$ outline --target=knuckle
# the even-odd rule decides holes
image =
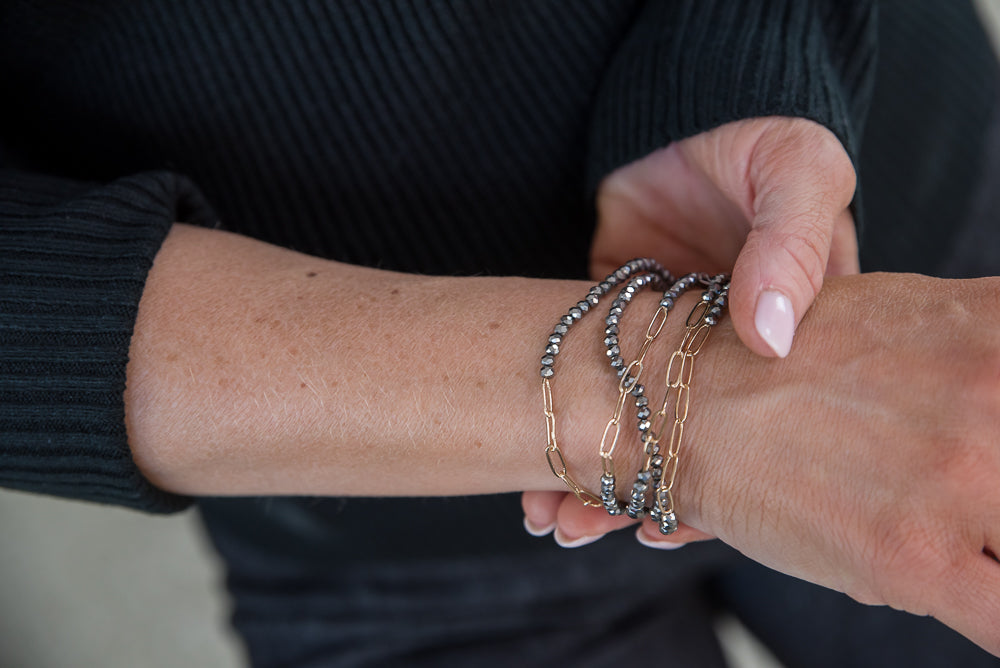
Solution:
[[[829,231],[821,229],[816,225],[806,225],[787,235],[779,241],[778,245],[781,251],[786,257],[790,266],[798,269],[799,279],[804,283],[798,287],[809,289],[813,295],[818,293],[821,287],[829,252]]]

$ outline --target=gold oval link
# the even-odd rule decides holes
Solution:
[[[551,388],[551,385],[548,378],[544,378],[542,381],[543,395],[543,401],[544,411],[546,415],[550,415],[554,412]]]
[[[655,339],[660,333],[668,317],[668,309],[661,305],[651,320],[647,328],[646,339],[649,340]]]
[[[662,481],[661,485],[664,491],[665,491],[669,494],[673,487],[678,467],[679,458],[675,456],[667,459],[664,465]]]
[[[555,476],[565,481],[567,476],[566,462],[558,446],[546,449],[546,457],[551,470]],[[558,465],[555,464],[553,460],[553,455],[558,456]]]
[[[556,434],[556,429],[555,416],[551,414],[546,416],[547,440],[547,446],[553,446],[557,447]]]
[[[638,371],[634,378],[635,383],[637,384],[642,372],[643,366],[642,362],[639,360],[633,360],[626,368],[626,369],[619,381],[619,391],[623,393],[629,392],[633,388],[626,388],[625,383],[632,378],[630,375],[632,370],[638,366]],[[634,383],[632,387],[636,386]]]
[[[671,354],[665,379],[665,384],[667,388],[676,388],[680,379],[683,368],[685,355],[682,350],[678,350]],[[675,380],[671,380],[674,378],[675,360],[681,360],[680,364],[681,366],[677,370],[677,376]]]
[[[609,420],[605,428],[602,438],[599,454],[603,457],[610,457],[615,449],[620,433],[620,423],[617,423],[613,420]],[[610,449],[606,449],[608,435],[609,431],[613,426],[615,430]]]
[[[573,490],[576,496],[585,506],[597,508],[603,507],[602,500],[594,494],[577,486],[574,490]]]
[[[694,355],[686,353],[680,380],[680,384],[686,386],[690,386],[693,375],[694,364],[695,360]]]
[[[694,333],[689,341],[686,349],[689,354],[693,356],[699,354],[706,341],[707,341],[711,332],[711,326],[706,323],[700,326]]]
[[[690,390],[689,386],[682,385],[678,389],[675,405],[675,421],[682,423],[687,419],[690,402]]]
[[[611,421],[616,423],[620,422],[622,414],[627,398],[627,393],[624,392],[620,392],[616,404]]]
[[[613,459],[609,456],[605,457],[602,457],[602,469],[605,476],[616,477],[614,463]]]
[[[706,301],[701,300],[693,307],[685,322],[685,327],[688,329],[693,329],[702,319],[707,313],[710,307],[710,303]],[[694,320],[692,320],[697,312],[698,314]]]
[[[675,421],[672,427],[669,444],[666,452],[666,456],[672,458],[677,458],[683,437],[684,427],[684,423]]]
[[[643,343],[641,347],[639,352],[636,357],[636,361],[642,363],[645,357],[654,341],[653,339],[646,339]]]
[[[671,490],[666,489],[662,491],[662,496],[659,496],[657,500],[661,513],[665,515],[674,512],[674,503]]]

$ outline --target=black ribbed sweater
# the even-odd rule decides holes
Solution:
[[[157,511],[177,510],[187,500],[153,489],[130,461],[122,400],[129,340],[145,276],[164,234],[175,219],[218,226],[323,257],[404,271],[461,275],[479,273],[583,277],[597,182],[611,170],[670,142],[732,120],[774,114],[810,117],[833,129],[856,159],[872,81],[876,41],[874,0],[708,0],[338,1],[134,0],[127,2],[47,1],[0,4],[0,392],[0,485]]]

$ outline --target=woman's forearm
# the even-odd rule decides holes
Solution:
[[[202,495],[233,494],[441,495],[563,488],[544,462],[545,430],[538,367],[546,339],[557,319],[587,292],[588,283],[510,278],[445,278],[413,276],[329,262],[223,232],[177,225],[161,249],[145,289],[131,350],[126,401],[130,441],[138,466],[156,484],[171,491]],[[596,439],[613,406],[615,382],[601,344],[607,300],[572,328],[559,356],[553,384],[561,442],[572,470],[588,484],[600,475]],[[640,338],[658,297],[649,292],[633,307],[634,335]]]

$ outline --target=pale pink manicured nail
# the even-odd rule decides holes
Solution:
[[[683,547],[687,544],[683,542],[672,542],[663,540],[659,540],[648,537],[643,531],[640,530],[636,532],[636,539],[643,545],[654,549],[665,550],[675,550]]]
[[[542,537],[552,533],[556,526],[556,523],[554,522],[547,526],[541,528],[537,527],[526,517],[524,519],[524,527],[527,532],[533,536]]]
[[[790,350],[794,333],[795,323],[795,318],[791,302],[786,296],[779,292],[772,290],[762,292],[758,300],[755,313],[755,327],[760,335],[768,345],[779,357],[783,358],[787,356]]]
[[[595,536],[586,536],[574,539],[569,539],[565,537],[557,527],[554,532],[554,538],[556,543],[563,548],[577,548],[595,542],[604,536],[601,535]]]

